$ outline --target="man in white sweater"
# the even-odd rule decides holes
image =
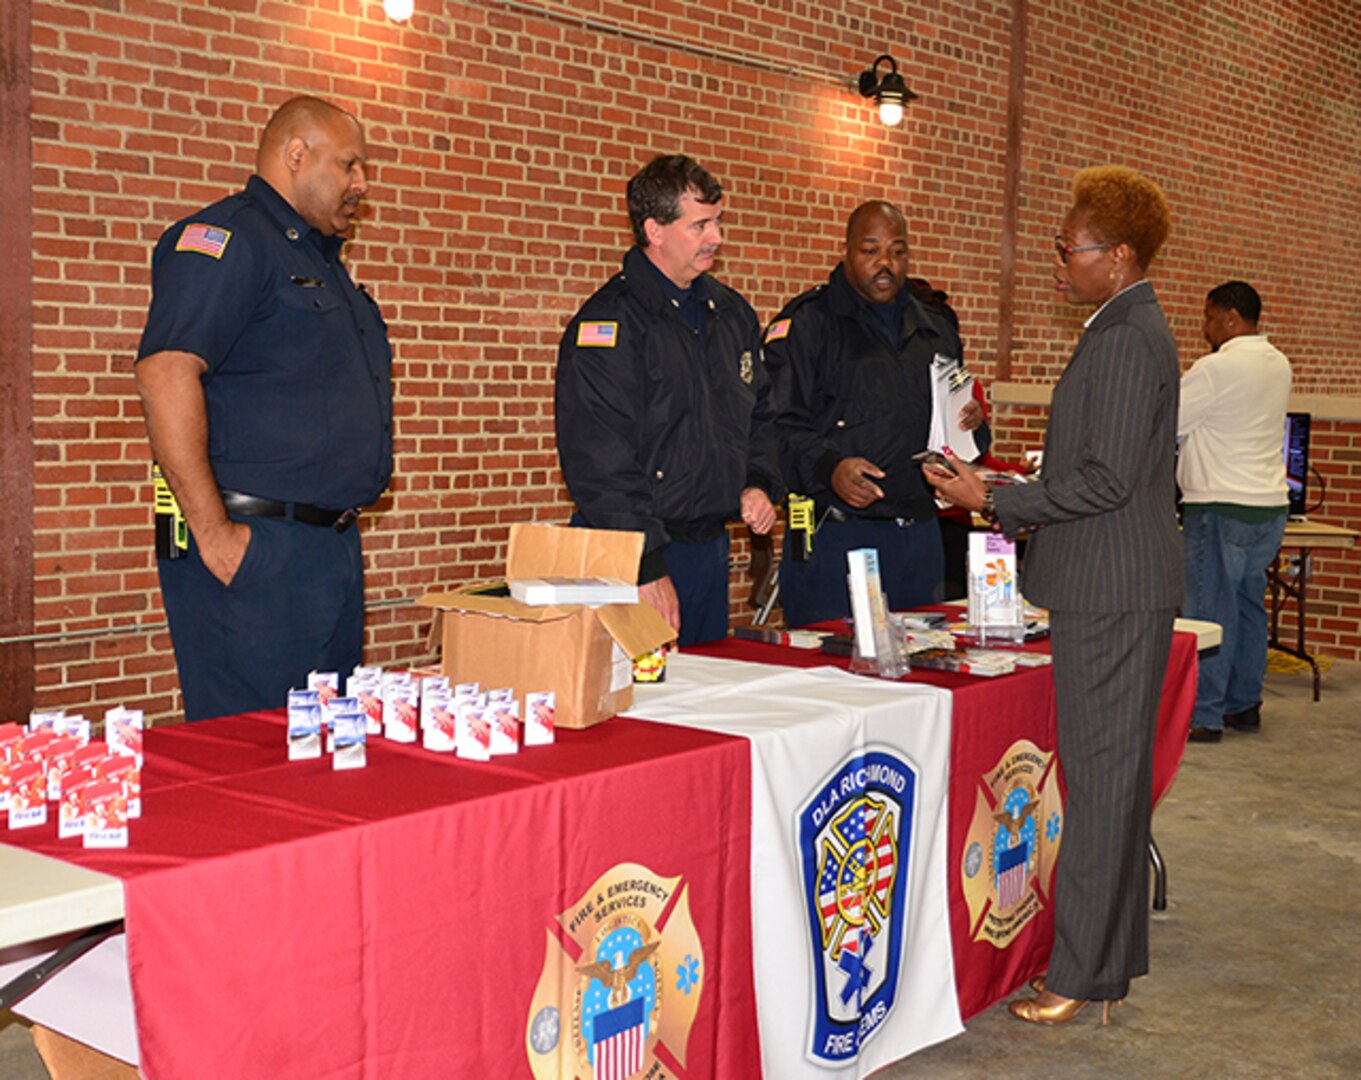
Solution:
[[[1217,653],[1202,657],[1190,739],[1202,742],[1219,742],[1226,725],[1240,731],[1257,731],[1267,648],[1266,573],[1280,546],[1289,508],[1283,453],[1284,423],[1291,383],[1290,361],[1257,330],[1262,304],[1256,290],[1242,281],[1230,281],[1209,292],[1205,307],[1203,333],[1214,350],[1194,363],[1181,379],[1179,433],[1182,440],[1176,476],[1183,495],[1186,588],[1183,615],[1219,623],[1224,637]]]

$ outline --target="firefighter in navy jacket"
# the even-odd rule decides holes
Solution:
[[[710,175],[688,157],[657,157],[628,183],[628,206],[637,244],[625,256],[622,269],[586,302],[568,326],[559,348],[555,401],[557,445],[564,477],[578,511],[572,522],[595,528],[637,530],[646,535],[639,577],[641,595],[679,630],[682,645],[717,638],[727,634],[728,521],[740,516],[757,533],[766,533],[775,521],[774,503],[781,495],[770,388],[761,360],[759,322],[747,301],[708,273],[721,240],[722,189]]]
[[[962,346],[952,318],[936,304],[927,304],[907,282],[907,229],[902,213],[890,204],[877,201],[862,204],[849,219],[844,261],[833,270],[828,282],[793,299],[771,323],[764,337],[765,360],[776,391],[782,471],[791,490],[814,498],[817,529],[807,559],[796,558],[794,547],[804,541],[796,532],[787,531],[780,573],[781,598],[788,625],[798,626],[848,615],[847,550],[877,548],[882,582],[891,609],[899,610],[939,600],[943,584],[943,556],[934,498],[912,456],[927,447],[932,414],[931,367],[937,357],[962,362]],[[965,412],[964,426],[976,426],[982,414]]]

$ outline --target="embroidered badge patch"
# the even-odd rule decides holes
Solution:
[[[775,322],[768,328],[764,341],[768,344],[774,341],[780,340],[788,336],[792,325],[792,319],[786,318]]]
[[[580,346],[595,347],[613,347],[617,344],[618,330],[618,322],[584,322],[579,324],[576,344]]]
[[[231,231],[204,224],[191,224],[184,227],[176,246],[175,251],[190,251],[202,253],[220,260],[231,237]]]

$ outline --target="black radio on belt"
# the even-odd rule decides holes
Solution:
[[[156,556],[160,559],[180,559],[188,556],[188,531],[187,524],[173,494],[158,465],[153,462],[152,471],[154,498],[154,528]]]

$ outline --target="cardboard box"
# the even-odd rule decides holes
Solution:
[[[418,602],[437,610],[436,628],[442,643],[442,671],[453,682],[479,682],[485,690],[509,686],[522,701],[527,693],[552,690],[556,695],[556,726],[583,729],[626,710],[632,703],[632,657],[659,648],[677,635],[649,604],[529,607],[512,599],[464,591],[427,594]],[[557,577],[613,577],[635,582],[644,539],[641,533],[521,524],[511,526],[507,557],[507,579]]]

